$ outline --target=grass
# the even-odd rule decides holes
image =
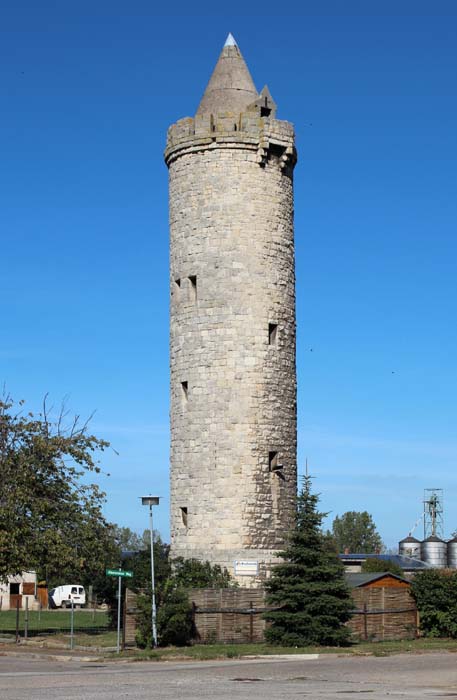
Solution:
[[[30,637],[42,633],[52,633],[70,630],[71,622],[71,610],[51,610],[49,611],[28,611],[28,629]],[[107,611],[74,610],[74,631],[86,630],[89,633],[95,633],[101,630],[106,630],[109,622]],[[0,612],[0,634],[15,634],[16,626],[16,611],[12,610]],[[19,614],[19,630],[22,637],[25,626],[25,611],[21,610]]]
[[[117,645],[117,631],[110,630],[110,631],[89,634],[82,632],[75,633],[74,638],[74,649],[91,648],[94,650],[101,651],[109,649],[110,651]],[[50,636],[34,636],[31,641],[34,646],[38,644],[41,648],[54,649],[68,649],[70,645],[70,633],[62,634],[58,632]]]
[[[359,642],[347,647],[322,647],[318,646],[298,647],[277,647],[265,643],[249,644],[197,644],[187,647],[169,647],[152,650],[129,649],[122,653],[122,658],[134,661],[154,660],[159,661],[236,659],[248,656],[279,655],[288,654],[332,654],[385,656],[394,654],[436,652],[440,651],[457,652],[457,639],[418,638],[419,639],[378,642]],[[113,630],[92,630],[82,625],[74,636],[75,649],[83,647],[105,651],[105,655],[118,657],[111,651],[117,642],[117,632]],[[32,640],[50,648],[69,648],[69,628],[63,625],[57,618],[55,610],[48,613],[55,617],[52,637],[45,633],[42,638],[39,630],[31,634]],[[91,620],[92,616],[88,613],[81,613]],[[1,620],[6,613],[0,613]],[[46,619],[42,611],[42,621]]]
[[[379,642],[360,642],[348,647],[323,647],[313,646],[297,648],[277,647],[266,644],[223,644],[195,645],[190,647],[176,648],[172,647],[168,648],[151,650],[134,650],[125,652],[125,656],[129,657],[133,660],[155,660],[159,661],[187,659],[192,660],[203,660],[233,658],[240,658],[244,656],[272,655],[283,654],[335,654],[368,655],[382,656],[403,653],[419,653],[429,651],[450,651],[457,652],[457,640],[445,639],[419,638],[420,639]]]

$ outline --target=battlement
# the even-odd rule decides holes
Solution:
[[[201,151],[224,147],[233,148],[242,148],[257,151],[257,160],[260,166],[264,166],[270,157],[274,155],[279,159],[281,169],[294,168],[297,158],[294,142],[294,128],[290,122],[262,116],[256,111],[247,111],[242,113],[224,112],[216,114],[198,114],[193,118],[184,118],[169,127],[167,137],[167,144],[164,155],[167,165],[186,153]]]

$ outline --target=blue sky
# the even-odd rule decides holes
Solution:
[[[301,473],[307,456],[325,511],[369,510],[389,547],[406,534],[420,514],[424,487],[444,488],[446,534],[457,527],[456,287],[457,83],[457,8],[454,2],[302,2],[281,15],[254,1],[245,12],[221,13],[213,5],[173,3],[174,15],[154,12],[151,1],[10,2],[2,3],[0,30],[0,169],[1,285],[0,378],[12,395],[36,409],[47,391],[57,407],[65,395],[72,410],[84,416],[96,409],[92,431],[111,441],[116,451],[104,456],[102,484],[108,494],[107,517],[141,531],[148,523],[137,497],[148,492],[164,496],[155,523],[168,538],[168,272],[167,173],[162,156],[168,124],[195,111],[228,32],[234,33],[259,90],[267,82],[282,118],[295,122],[299,155],[295,182],[298,331],[299,451]]]

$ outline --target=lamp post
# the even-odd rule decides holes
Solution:
[[[153,512],[152,507],[159,504],[160,497],[152,496],[147,496],[141,497],[142,505],[149,506],[149,516],[150,538],[151,564],[151,575],[152,597],[152,630],[153,646],[157,648],[157,637],[156,614],[155,589],[154,563],[153,542]]]

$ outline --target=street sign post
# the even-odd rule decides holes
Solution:
[[[120,653],[120,630],[121,608],[121,586],[122,578],[133,578],[133,572],[119,569],[106,569],[106,576],[118,577],[118,608],[117,631],[117,653]]]
[[[131,571],[122,570],[114,569],[106,569],[106,575],[109,576],[117,577],[132,578],[133,576],[133,572]]]

